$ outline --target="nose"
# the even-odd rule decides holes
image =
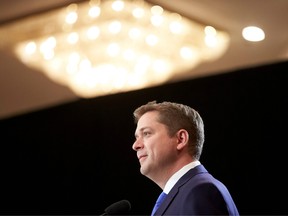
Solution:
[[[142,139],[137,138],[134,143],[133,142],[132,148],[134,151],[138,151],[138,150],[143,148],[143,144],[141,140]]]

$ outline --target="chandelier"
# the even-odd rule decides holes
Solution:
[[[188,19],[177,13],[165,10],[161,6],[152,4],[141,0],[91,0],[71,4],[67,6],[31,16],[0,26],[1,47],[9,46],[20,60],[27,66],[42,72],[55,82],[68,87],[78,96],[87,98],[114,93],[128,91],[158,85],[167,81],[175,74],[192,69],[202,62],[212,61],[220,57],[227,49],[229,42],[228,34],[208,25],[204,25]]]

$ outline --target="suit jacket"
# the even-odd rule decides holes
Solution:
[[[183,176],[179,180],[174,186],[166,197],[163,202],[155,213],[155,215],[182,215],[180,216],[189,215],[239,215],[238,211],[230,194],[225,185],[210,175],[203,165],[200,165],[190,170]]]

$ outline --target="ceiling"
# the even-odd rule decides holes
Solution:
[[[165,8],[179,13],[189,18],[196,19],[226,31],[230,34],[231,40],[230,47],[223,57],[214,62],[205,63],[190,71],[182,74],[174,78],[171,82],[222,73],[232,72],[238,69],[273,63],[280,61],[287,60],[288,56],[288,0],[275,0],[271,1],[255,0],[246,1],[238,0],[169,0],[150,0],[150,2],[161,5]],[[32,70],[26,67],[21,63],[9,52],[0,49],[0,119],[3,119],[31,112],[40,109],[74,101],[80,99],[71,90],[64,86],[54,83],[41,73]],[[47,1],[31,0],[0,0],[0,25],[12,20],[37,12],[55,8],[61,5],[65,5],[76,1],[66,0],[51,0]],[[243,39],[241,35],[242,28],[249,25],[256,25],[264,29],[267,38],[262,42],[248,42]]]

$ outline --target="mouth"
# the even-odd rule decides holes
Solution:
[[[148,155],[141,155],[139,156],[138,157],[139,162],[140,161],[144,160],[147,156]]]

